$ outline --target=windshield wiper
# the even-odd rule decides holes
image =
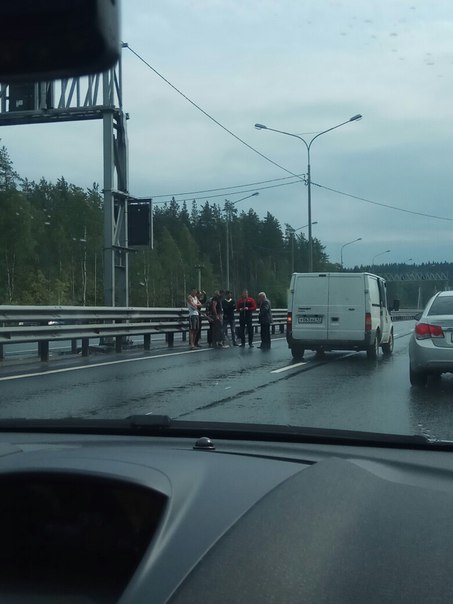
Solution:
[[[211,439],[225,439],[246,441],[308,443],[338,445],[370,446],[392,448],[418,448],[422,449],[433,448],[452,451],[453,442],[432,440],[423,435],[411,435],[393,434],[326,428],[316,428],[300,426],[222,422],[175,420],[166,415],[146,414],[148,415],[134,415],[121,419],[87,419],[83,418],[39,419],[14,418],[0,419],[0,432],[18,432],[117,435],[183,437],[207,437]]]
[[[107,434],[120,434],[143,433],[147,435],[167,430],[172,425],[172,421],[170,417],[165,415],[151,415],[136,415],[121,419],[96,419],[74,418],[50,419],[38,419],[16,418],[0,419],[0,432],[40,432],[63,433],[84,433]]]

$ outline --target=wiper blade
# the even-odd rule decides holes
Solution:
[[[144,415],[134,415],[127,417],[125,421],[129,421],[132,427],[142,428],[149,427],[169,428],[172,424],[172,419],[166,415],[161,415],[148,414]]]
[[[172,424],[171,417],[164,415],[154,415],[136,415],[121,419],[96,419],[74,418],[50,419],[38,419],[16,418],[0,419],[0,432],[22,432],[81,433],[118,434],[143,433],[149,434],[160,432],[170,428]]]
[[[404,435],[324,428],[315,428],[300,426],[222,422],[175,420],[166,415],[134,415],[121,419],[96,419],[74,418],[52,419],[30,419],[22,418],[0,419],[0,432],[17,432],[81,434],[156,436],[179,437],[207,437],[211,439],[221,439],[262,442],[285,442],[315,444],[369,446],[395,448],[417,448],[424,449],[431,448],[452,450],[452,443],[445,441],[433,441],[422,435]]]
[[[0,419],[0,432],[10,432],[68,434],[151,436],[190,438],[204,438],[237,441],[312,444],[376,447],[384,448],[431,449],[453,451],[453,441],[434,440],[420,434],[410,435],[380,433],[329,428],[316,428],[300,426],[222,422],[175,420],[166,415],[131,415],[121,419],[87,419],[83,418],[39,419],[16,418]]]

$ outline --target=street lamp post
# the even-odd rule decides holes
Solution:
[[[230,287],[230,253],[229,232],[230,212],[231,212],[229,208],[227,208],[226,223],[226,290],[229,291]],[[226,200],[225,201],[234,205],[244,200],[254,196],[258,196],[260,192],[255,192],[247,196],[237,200],[233,202]]]
[[[294,236],[296,232],[305,228],[310,225],[306,224],[301,227],[294,229],[290,227],[289,229],[291,236],[291,268],[292,266],[291,274],[294,273],[294,242],[295,238]],[[312,226],[318,224],[318,223],[319,222],[315,221],[311,223]]]
[[[313,248],[311,212],[311,168],[310,151],[312,143],[319,137],[322,135],[340,127],[350,122],[360,120],[363,116],[360,114],[356,114],[346,121],[318,133],[307,142],[303,137],[297,134],[271,128],[259,123],[255,124],[255,128],[260,130],[264,129],[297,138],[303,142],[306,147],[308,163],[307,168],[307,178],[306,182],[308,189],[308,223],[309,231],[308,229],[309,243],[309,272],[313,272]]]
[[[385,254],[391,252],[390,248],[373,256],[372,261],[372,267],[374,266],[374,262],[377,257]]]
[[[343,270],[343,248],[354,243],[362,240],[362,238],[360,237],[356,239],[348,242],[342,245],[341,248],[341,252],[340,257],[341,257],[340,261],[340,265]]]
[[[83,253],[81,265],[82,271],[82,296],[83,306],[86,306],[87,288],[87,229],[85,225],[84,230],[84,235],[82,238],[78,238],[72,237],[73,241],[80,242],[83,246]]]
[[[202,270],[204,267],[204,265],[198,264],[193,268],[197,269],[198,273],[198,291],[201,292],[201,274]]]

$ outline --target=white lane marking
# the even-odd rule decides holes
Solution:
[[[304,365],[308,363],[305,362],[302,362],[294,364],[275,370],[271,371],[271,373],[279,373],[293,369]]]
[[[143,357],[128,359],[124,359],[99,363],[74,367],[64,368],[26,374],[17,375],[2,377],[0,377],[0,381],[6,381],[26,378],[43,376],[47,375],[81,370],[106,366],[124,363],[143,361],[152,359],[168,357],[201,352],[204,352],[210,349],[192,351],[192,350]]]
[[[128,359],[123,359],[119,360],[80,366],[31,373],[11,376],[0,377],[0,382],[47,375],[82,370],[92,368],[131,362],[135,362],[171,356],[176,356],[186,354],[204,352],[212,349],[207,348],[194,351],[190,350],[172,353]],[[284,337],[280,338],[273,338],[273,341],[285,339]]]

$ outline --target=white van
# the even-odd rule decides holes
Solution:
[[[368,273],[293,273],[291,280],[288,301],[287,342],[294,358],[301,358],[307,349],[319,352],[334,350],[365,350],[369,358],[377,358],[380,346],[385,354],[391,354],[393,350],[393,326],[387,303],[386,285],[384,279],[376,275]]]

